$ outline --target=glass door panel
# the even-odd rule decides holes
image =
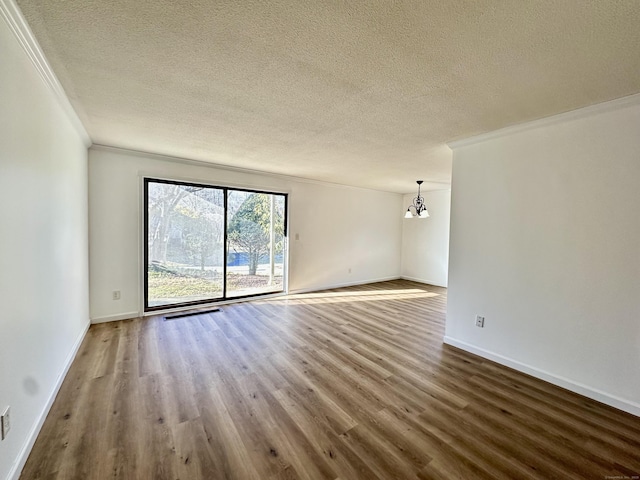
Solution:
[[[145,180],[147,246],[146,251],[146,287],[145,308],[169,306],[222,298],[224,294],[224,189],[155,180]]]
[[[280,292],[284,290],[283,278],[285,251],[285,212],[286,204],[284,195],[237,190],[227,190],[227,274],[226,297],[235,297],[267,293]]]

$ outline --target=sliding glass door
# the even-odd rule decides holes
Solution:
[[[283,291],[284,252],[285,197],[280,195],[234,190],[228,190],[228,220],[227,288],[227,296],[231,297]]]
[[[144,179],[145,216],[145,311],[191,305],[232,298],[284,291],[287,195],[162,180]]]

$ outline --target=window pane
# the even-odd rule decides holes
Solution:
[[[284,253],[285,243],[284,231],[285,209],[285,199],[283,195],[228,190],[228,220],[227,291],[227,297],[250,295],[261,293],[278,292],[283,290]]]
[[[224,225],[224,190],[213,188],[156,182],[150,181],[148,185],[148,225],[147,306],[151,307],[219,298],[223,297]]]

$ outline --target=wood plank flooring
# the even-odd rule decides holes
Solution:
[[[582,479],[629,478],[640,473],[640,419],[443,344],[446,290],[405,281],[395,281],[226,306],[220,312],[167,320],[160,316],[92,326],[51,410],[23,472],[21,479],[248,479],[343,479]]]

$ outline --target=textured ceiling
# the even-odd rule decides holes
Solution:
[[[443,188],[451,179],[451,154],[445,142],[640,92],[640,0],[475,0],[461,1],[439,0],[394,1],[246,0],[17,0],[23,12],[93,140],[97,143],[297,176],[404,193],[415,191],[415,179],[424,179],[427,188]]]

